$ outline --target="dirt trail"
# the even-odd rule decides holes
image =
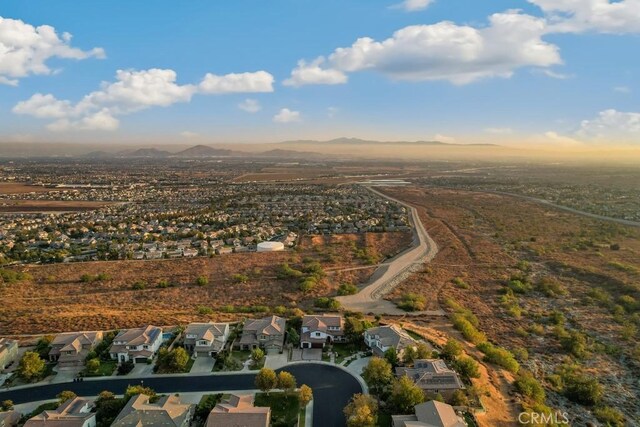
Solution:
[[[438,254],[438,247],[436,243],[427,233],[415,207],[380,192],[368,186],[368,190],[378,195],[403,206],[407,208],[410,222],[414,232],[414,239],[411,247],[380,266],[373,274],[368,285],[355,295],[337,297],[337,299],[345,309],[366,313],[396,315],[445,315],[443,310],[435,310],[424,312],[407,313],[399,309],[391,302],[382,298],[410,275],[420,269],[422,265],[432,260]]]

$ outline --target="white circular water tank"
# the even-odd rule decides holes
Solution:
[[[265,241],[267,242],[264,242],[258,243],[257,248],[257,252],[264,252],[283,251],[285,248],[283,243],[281,242]]]

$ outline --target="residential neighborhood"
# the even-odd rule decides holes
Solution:
[[[161,182],[156,181],[157,171],[153,166],[140,165],[135,181],[108,166],[85,177],[80,173],[52,174],[47,165],[23,167],[15,165],[12,169],[14,181],[29,182],[34,191],[17,195],[0,193],[0,204],[27,203],[45,203],[51,200],[60,200],[69,205],[104,201],[90,209],[74,209],[57,211],[8,209],[0,213],[0,259],[7,263],[46,263],[103,260],[152,260],[229,254],[235,252],[256,252],[260,242],[278,242],[288,249],[296,245],[300,235],[356,233],[410,230],[406,208],[387,201],[356,185],[335,188],[318,185],[237,183],[232,185],[221,185],[222,180],[214,178],[199,178],[186,187],[180,176],[170,175]],[[250,165],[239,164],[237,174]]]
[[[328,365],[337,367],[357,377],[363,385],[368,366],[381,362],[395,368],[396,381],[406,377],[427,398],[438,395],[454,403],[456,397],[453,392],[465,390],[463,379],[441,359],[408,357],[410,352],[420,356],[435,354],[433,346],[396,324],[370,324],[363,320],[338,313],[314,313],[295,318],[287,318],[273,315],[237,323],[196,322],[180,327],[165,328],[149,325],[113,332],[69,332],[56,335],[48,345],[47,362],[55,365],[58,372],[84,364],[89,365],[89,353],[98,354],[104,348],[105,356],[121,365],[156,364],[183,349],[191,361],[185,371],[174,371],[176,375],[216,375],[216,365],[227,371],[227,360],[245,354],[263,358],[258,368],[252,368],[253,362],[240,366],[240,371],[258,373],[258,378],[265,369],[287,369],[301,363],[291,359],[296,351],[306,352],[302,363],[318,363],[307,367]],[[180,427],[195,426],[224,426],[267,427],[272,425],[274,406],[263,406],[267,395],[241,394],[216,395],[166,394],[157,397],[140,388],[123,405],[110,424],[117,427],[162,425]],[[32,415],[25,426],[53,425],[52,420],[64,420],[64,425],[89,427],[96,426],[96,408],[112,397],[105,395],[95,402],[79,397],[71,397],[62,404]],[[390,412],[392,427],[429,426],[459,427],[469,425],[461,421],[460,404],[455,407],[433,400],[423,400],[410,414],[398,415]],[[142,387],[146,378],[154,378],[155,370],[143,370],[136,374],[118,368],[106,377],[136,376]],[[344,327],[359,323],[367,326],[359,335],[348,334]],[[13,411],[0,411],[0,416],[6,419],[24,419],[24,415]],[[299,325],[299,337],[287,333],[288,324]],[[205,401],[211,406],[207,413],[199,409]],[[196,370],[196,362],[201,367],[207,366],[207,371]]]

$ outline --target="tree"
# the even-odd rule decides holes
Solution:
[[[304,383],[300,388],[298,397],[300,404],[302,407],[306,407],[313,397],[312,389]]]
[[[454,363],[454,367],[460,374],[469,378],[480,378],[480,372],[478,363],[470,357],[463,357],[458,359]]]
[[[416,349],[414,347],[410,346],[406,348],[405,349],[403,355],[402,360],[405,365],[409,365],[413,364],[414,360],[416,359],[417,353]]]
[[[390,347],[384,354],[384,358],[393,366],[397,366],[399,362],[399,360],[396,349],[394,347]]]
[[[208,284],[209,282],[207,277],[203,275],[200,275],[196,280],[196,285],[199,286],[204,286]]]
[[[525,371],[521,373],[514,383],[516,390],[521,393],[525,396],[531,399],[535,402],[540,403],[544,403],[546,397],[544,389],[538,381],[530,372]]]
[[[378,406],[376,400],[369,395],[359,394],[355,394],[349,403],[344,409],[344,413],[347,420],[347,427],[374,427],[377,423],[377,416]]]
[[[58,398],[59,402],[60,406],[61,405],[67,401],[71,400],[76,398],[78,396],[72,391],[70,391],[66,390],[68,391],[63,391],[59,393],[56,397]]]
[[[174,372],[184,372],[189,362],[190,357],[186,350],[182,347],[177,347],[170,352],[170,366]]]
[[[363,371],[362,375],[368,385],[374,394],[379,394],[390,384],[393,377],[392,367],[387,360],[377,357],[373,357]]]
[[[461,390],[456,390],[452,393],[449,404],[453,406],[465,406],[469,405],[469,400],[465,393]]]
[[[416,348],[416,359],[426,359],[431,358],[432,355],[432,351],[427,344],[423,343],[419,343]]]
[[[156,392],[149,387],[145,387],[141,385],[129,385],[126,390],[124,396],[125,401],[128,401],[131,397],[136,395],[143,394],[149,396],[151,400],[156,397]]]
[[[262,391],[267,393],[271,390],[277,386],[277,377],[275,371],[271,369],[267,368],[261,368],[257,375],[256,374],[255,383],[256,387]]]
[[[100,365],[100,360],[97,358],[92,358],[86,362],[86,368],[88,372],[92,373],[96,373],[99,369],[101,364]]]
[[[453,360],[462,353],[462,345],[456,339],[450,338],[442,349],[442,356],[450,360]]]
[[[101,401],[105,401],[115,399],[115,395],[113,392],[106,390],[103,391],[98,394],[98,398],[96,402]]]
[[[403,414],[412,414],[414,410],[414,406],[424,402],[425,396],[422,390],[407,376],[403,376],[393,382],[391,394],[389,401],[395,409],[394,413]]]
[[[22,358],[19,363],[18,370],[18,375],[24,379],[30,382],[41,377],[45,371],[45,362],[37,352],[27,351]]]
[[[290,373],[286,371],[280,371],[277,376],[277,387],[280,389],[285,390],[286,393],[291,393],[296,387],[296,380],[294,376]]]
[[[11,400],[5,400],[0,403],[0,411],[11,411],[14,407],[14,402]]]
[[[289,328],[287,332],[287,341],[291,344],[297,347],[300,343],[300,337],[297,331],[293,328]]]
[[[264,357],[265,356],[264,351],[259,348],[256,348],[252,350],[251,354],[251,358],[254,364],[258,364]]]

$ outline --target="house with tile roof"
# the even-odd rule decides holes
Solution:
[[[449,396],[456,390],[465,388],[457,373],[449,368],[443,360],[439,359],[419,359],[414,361],[414,367],[400,367],[396,368],[396,375],[399,377],[405,375],[412,379],[416,385],[426,392],[433,393],[439,393],[445,396]]]
[[[21,413],[15,410],[0,412],[0,427],[14,427],[18,425],[22,417]]]
[[[460,416],[458,416],[452,406],[438,401],[428,401],[415,406],[415,414],[411,415],[392,415],[392,427],[467,427],[467,425]]]
[[[267,407],[254,407],[254,395],[231,395],[228,399],[216,405],[211,411],[206,422],[206,427],[269,427],[271,419],[271,408]]]
[[[230,334],[230,327],[228,323],[217,323],[209,322],[207,323],[192,323],[187,326],[184,333],[185,337],[184,342],[184,348],[195,357],[202,356],[208,356],[212,357],[219,353],[225,346]]]
[[[179,396],[169,395],[160,397],[157,402],[151,404],[149,395],[140,394],[130,398],[130,399],[111,425],[113,427],[152,427],[156,426],[179,427],[189,427],[196,405],[186,403],[182,403]]]
[[[4,370],[8,366],[13,362],[15,362],[18,358],[18,341],[5,338],[0,338],[0,371]]]
[[[103,332],[99,331],[93,331],[89,332],[77,332],[63,333],[56,335],[51,344],[51,348],[48,355],[50,361],[58,361],[58,368],[70,368],[83,366],[85,360],[89,352],[93,350],[97,344],[101,342],[103,338]]]
[[[91,401],[76,396],[75,398],[68,400],[54,410],[46,410],[28,420],[24,425],[26,427],[96,427],[96,414],[91,412],[92,408]]]
[[[125,330],[119,332],[114,339],[109,351],[111,359],[116,360],[120,363],[131,361],[134,363],[146,363],[152,359],[160,347],[163,341],[161,328],[150,325],[145,327]]]
[[[417,346],[417,342],[412,338],[403,329],[396,325],[387,325],[368,329],[364,333],[364,340],[368,347],[372,350],[373,354],[380,357],[384,356],[385,352],[393,347],[401,359],[405,349],[409,347],[415,348]]]
[[[266,350],[275,350],[282,351],[284,345],[284,341],[286,328],[286,320],[277,316],[270,316],[261,319],[251,320],[247,320],[244,325],[241,337],[237,345],[242,350],[251,350],[255,348],[262,348]]]
[[[344,331],[344,318],[336,314],[323,314],[321,315],[305,315],[302,320],[300,339],[300,344],[301,348],[324,348],[325,344],[337,342],[346,342]]]

